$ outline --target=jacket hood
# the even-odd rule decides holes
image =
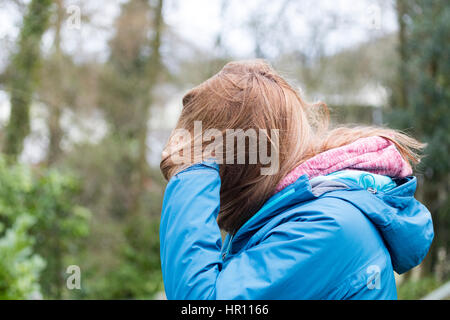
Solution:
[[[401,179],[393,179],[399,185],[385,192],[379,191],[375,188],[371,188],[359,190],[360,186],[346,180],[345,183],[349,184],[354,192],[342,191],[336,191],[334,195],[339,197],[352,203],[362,211],[378,229],[382,236],[390,253],[393,266],[395,271],[400,274],[405,272],[418,265],[425,257],[431,245],[434,235],[432,220],[431,215],[427,208],[414,198],[414,194],[417,186],[417,178],[412,176]]]
[[[399,274],[403,273],[418,265],[426,256],[434,236],[432,221],[430,213],[427,208],[414,198],[417,182],[416,178],[412,176],[395,179],[379,179],[386,176],[370,174],[374,179],[363,179],[363,184],[347,179],[341,175],[337,176],[332,179],[310,180],[307,175],[303,175],[287,187],[270,198],[262,208],[237,231],[233,237],[227,236],[227,243],[224,247],[225,252],[230,250],[232,245],[233,249],[237,249],[243,245],[251,235],[264,226],[269,220],[278,219],[283,219],[279,214],[289,208],[320,197],[331,197],[338,198],[351,203],[358,208],[376,227],[382,236],[389,251],[394,269]]]

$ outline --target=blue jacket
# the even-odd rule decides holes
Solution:
[[[305,174],[294,183],[270,198],[261,209],[232,236],[227,235],[223,245],[220,231],[216,221],[220,204],[220,178],[217,164],[207,162],[190,167],[171,178],[165,192],[160,227],[160,247],[162,271],[167,299],[397,299],[394,271],[401,274],[419,264],[425,256],[433,239],[433,227],[429,211],[414,198],[417,178],[409,177],[395,181],[387,177],[347,171],[309,180]]]

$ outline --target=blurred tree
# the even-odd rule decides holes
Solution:
[[[63,115],[73,114],[82,121],[86,121],[83,115],[91,116],[95,111],[96,97],[98,88],[97,81],[98,74],[101,64],[94,61],[75,62],[75,57],[62,51],[64,24],[67,20],[67,5],[65,0],[56,0],[49,29],[54,32],[53,44],[48,53],[42,59],[42,68],[38,69],[39,82],[36,88],[36,95],[38,100],[44,103],[47,109],[48,145],[46,157],[46,164],[50,166],[57,165],[62,155],[62,144],[68,142],[67,128],[62,127]],[[83,11],[81,18],[84,25],[92,24],[90,18],[93,13]],[[80,123],[71,123],[79,127]]]
[[[408,4],[406,0],[396,0],[397,20],[399,28],[398,35],[398,50],[400,59],[399,64],[399,79],[398,83],[399,85],[398,102],[399,106],[404,108],[408,105],[407,82],[408,77],[407,76],[407,34],[406,36],[407,28],[406,22],[407,16]]]
[[[147,151],[147,124],[150,116],[149,109],[155,102],[154,89],[166,72],[159,53],[164,25],[162,17],[163,1],[130,0],[121,4],[121,10],[114,22],[114,33],[109,43],[109,55],[107,60],[100,68],[96,105],[109,128],[99,144],[84,143],[77,145],[65,155],[61,164],[74,169],[79,173],[83,182],[82,202],[88,205],[95,214],[91,224],[93,231],[89,238],[89,254],[86,258],[85,290],[78,293],[78,297],[97,298],[150,298],[161,286],[159,255],[159,243],[157,233],[162,181],[159,171],[156,175],[148,166],[146,157]]]
[[[114,211],[124,213],[140,211],[139,206],[148,176],[147,151],[147,146],[146,142],[149,116],[149,108],[153,101],[152,96],[152,91],[163,69],[160,56],[161,34],[163,26],[162,13],[163,0],[159,0],[152,6],[147,0],[131,0],[122,5],[121,13],[116,22],[116,30],[114,38],[110,42],[111,54],[102,76],[101,83],[100,107],[104,110],[110,126],[109,138],[119,142],[117,151],[123,157],[117,164],[116,173],[123,178],[121,185],[117,185],[118,189],[111,202]]]
[[[396,107],[390,115],[391,122],[403,129],[408,127],[415,136],[428,143],[421,166],[426,178],[421,190],[422,199],[432,213],[435,227],[435,239],[425,263],[425,272],[433,272],[438,258],[437,251],[440,247],[448,251],[450,240],[448,232],[450,228],[450,201],[448,196],[450,187],[450,163],[449,159],[450,139],[450,132],[448,128],[450,117],[448,106],[450,99],[450,50],[449,46],[450,14],[450,7],[445,0],[415,0],[411,1],[397,1],[399,20],[402,21],[400,33],[400,67],[401,77],[400,92],[394,90],[393,102]]]
[[[49,145],[47,155],[47,163],[50,165],[56,161],[61,151],[60,146],[63,133],[60,124],[60,119],[61,117],[63,100],[61,96],[64,92],[60,85],[63,83],[63,56],[61,50],[61,30],[64,17],[64,9],[62,0],[55,0],[56,6],[56,14],[55,31],[53,59],[56,65],[53,75],[56,85],[53,89],[55,99],[48,104],[49,110],[49,119],[48,123],[49,131]]]
[[[141,205],[142,193],[145,192],[146,186],[146,181],[148,177],[147,148],[148,121],[150,116],[149,109],[153,101],[153,96],[152,92],[163,70],[161,59],[160,46],[161,48],[161,37],[163,29],[163,0],[158,0],[154,9],[153,10],[153,37],[150,44],[151,55],[146,62],[145,68],[147,72],[147,76],[149,89],[143,104],[142,105],[142,109],[141,120],[139,124],[139,146],[138,173],[139,179],[138,190],[138,194],[136,198],[134,207],[136,211],[141,211]]]
[[[9,80],[11,96],[11,110],[10,117],[6,132],[6,139],[4,147],[4,152],[15,159],[19,156],[23,148],[23,142],[30,130],[30,121],[29,110],[32,99],[36,74],[40,59],[40,44],[42,35],[47,28],[51,10],[52,0],[32,0],[28,7],[28,11],[24,19],[19,38],[17,52],[12,59],[12,63],[10,67],[13,71]]]

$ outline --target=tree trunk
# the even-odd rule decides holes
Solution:
[[[63,133],[60,123],[60,119],[62,112],[62,100],[61,96],[63,93],[64,88],[58,86],[55,90],[55,99],[49,102],[49,111],[50,111],[48,123],[49,133],[49,145],[47,155],[47,164],[50,165],[56,162],[61,152],[60,144],[62,139]],[[54,76],[58,79],[57,83],[62,85],[63,71],[63,65],[61,47],[61,28],[64,17],[64,10],[62,0],[55,0],[57,7],[57,19],[55,28],[54,53],[54,57],[57,62],[56,74]]]
[[[28,7],[28,11],[24,19],[18,42],[18,51],[13,58],[11,63],[13,74],[10,84],[11,104],[11,109],[10,118],[6,130],[6,138],[4,148],[4,152],[11,157],[12,161],[16,161],[23,149],[24,141],[30,131],[30,116],[29,111],[32,100],[34,88],[34,82],[40,58],[40,44],[42,36],[47,28],[52,0],[32,0]]]
[[[145,189],[145,185],[147,176],[148,166],[146,158],[147,150],[147,144],[146,144],[148,128],[147,123],[149,118],[150,108],[153,99],[151,91],[156,84],[158,76],[161,72],[161,57],[160,52],[161,36],[163,25],[163,0],[158,0],[157,4],[154,10],[154,34],[151,45],[151,55],[147,65],[148,77],[150,91],[147,96],[148,99],[144,99],[144,102],[142,106],[142,119],[139,130],[139,148],[138,171],[138,191],[136,207],[138,212],[140,209],[140,200]]]
[[[407,79],[407,41],[406,26],[404,18],[407,13],[407,4],[405,0],[396,0],[397,17],[397,21],[399,26],[398,37],[399,42],[398,47],[399,56],[400,60],[399,81],[399,90],[398,103],[401,108],[407,108],[408,104]]]

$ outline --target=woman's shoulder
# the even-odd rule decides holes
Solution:
[[[392,282],[393,273],[389,252],[385,246],[382,237],[373,224],[353,205],[341,199],[335,198],[319,198],[308,202],[297,205],[281,213],[272,221],[267,224],[259,233],[260,238],[258,242],[253,242],[255,246],[262,245],[271,250],[266,254],[274,259],[281,257],[289,257],[297,266],[293,269],[300,270],[301,275],[296,271],[289,276],[296,280],[305,273],[312,277],[320,274],[320,279],[325,278],[323,289],[328,290],[327,297],[335,294],[338,299],[344,298],[348,294],[353,294],[364,290],[369,278],[375,271],[383,273],[382,280],[384,285]]]
[[[355,254],[366,256],[379,253],[380,251],[387,252],[380,234],[377,229],[365,215],[359,209],[349,202],[339,198],[329,197],[322,197],[307,202],[298,204],[278,214],[258,233],[265,239],[270,239],[272,234],[284,234],[287,239],[294,239],[300,236],[304,241],[311,242],[317,242],[312,245],[319,247],[323,250],[336,250],[337,247],[345,248]]]

